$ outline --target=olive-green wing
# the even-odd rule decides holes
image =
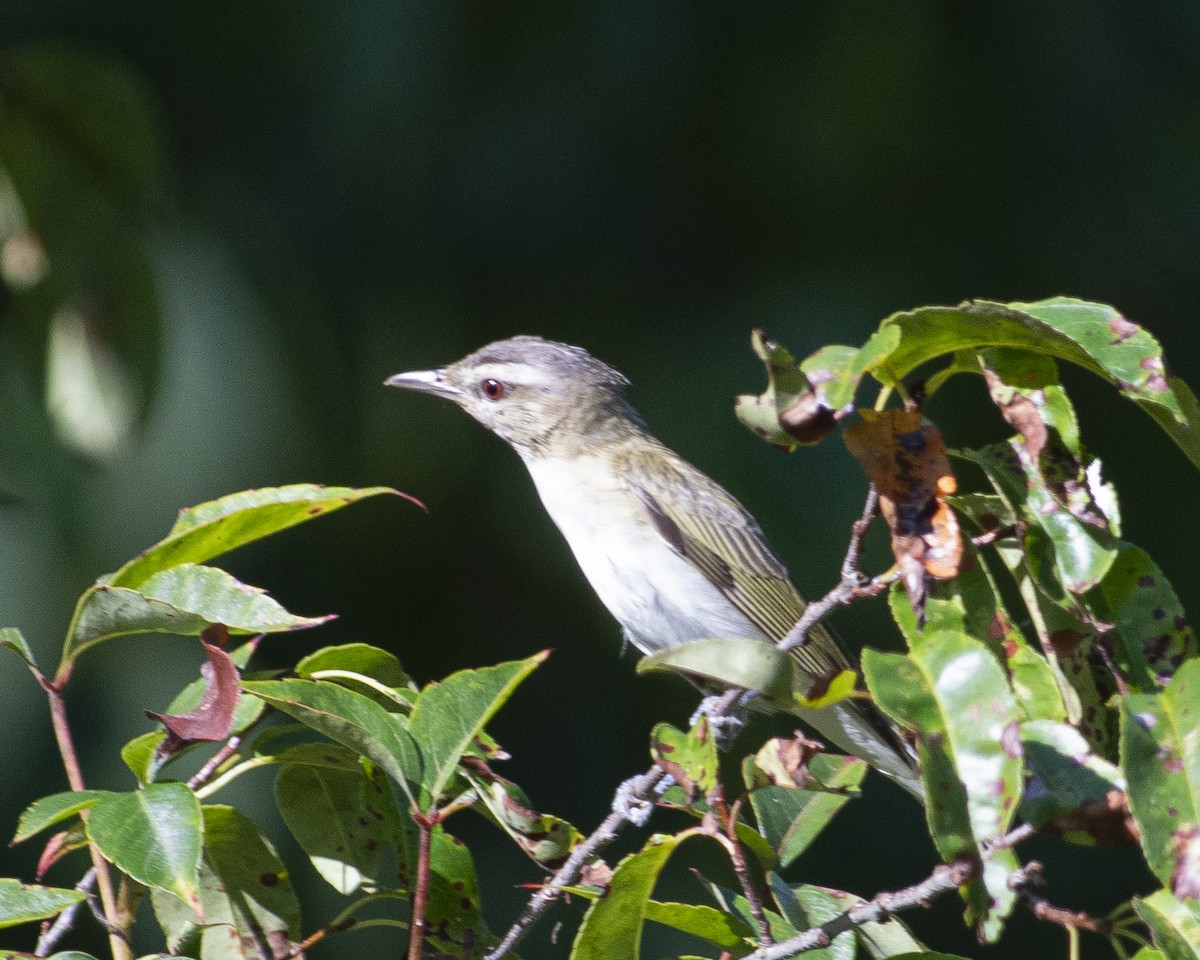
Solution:
[[[806,603],[789,579],[786,568],[774,554],[756,522],[733,497],[689,463],[660,456],[646,456],[637,451],[622,456],[621,473],[652,526],[677,553],[694,564],[735,607],[773,641],[781,639],[802,616]],[[807,643],[793,651],[799,664],[813,679],[830,679],[851,665],[838,644],[821,626],[810,631]]]

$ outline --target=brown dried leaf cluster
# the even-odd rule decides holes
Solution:
[[[962,540],[956,516],[943,499],[957,488],[940,431],[917,410],[872,410],[859,410],[860,421],[845,429],[845,443],[880,494],[880,509],[892,533],[892,548],[910,601],[923,625],[928,578],[951,579],[957,575],[962,556]]]

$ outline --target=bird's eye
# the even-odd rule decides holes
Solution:
[[[481,383],[480,388],[484,396],[488,399],[494,401],[500,400],[505,394],[506,388],[503,382],[493,378],[486,378]]]

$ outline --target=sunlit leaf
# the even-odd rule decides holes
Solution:
[[[698,829],[689,829],[674,835],[654,835],[641,850],[624,858],[615,869],[605,897],[592,903],[578,931],[571,954],[572,960],[611,960],[618,957],[628,960],[637,960],[640,956],[640,941],[651,893],[666,862],[683,841],[703,833]]]
[[[492,818],[532,860],[547,869],[557,870],[584,836],[566,820],[534,810],[528,798],[518,785],[498,775],[483,763],[471,763],[464,772],[464,776],[477,792],[485,808]]]
[[[244,545],[299,524],[333,512],[360,500],[382,494],[404,495],[387,487],[353,488],[298,484],[289,486],[242,491],[183,510],[165,538],[126,564],[106,579],[107,586],[137,588],[155,573],[183,563],[201,563]]]
[[[421,782],[423,766],[420,751],[410,735],[404,717],[390,712],[369,698],[336,684],[311,680],[290,679],[278,681],[243,681],[243,689],[333,740],[369,758],[398,783],[415,807],[416,801],[412,786]]]
[[[423,689],[412,710],[409,726],[409,734],[419,748],[424,762],[421,784],[436,800],[454,772],[460,759],[487,722],[508,699],[519,684],[548,657],[550,651],[543,651],[526,659],[473,670],[460,671]]]
[[[229,806],[207,805],[203,808],[204,830],[204,858],[200,873],[200,897],[204,923],[176,899],[151,889],[154,910],[172,952],[187,951],[203,958],[226,960],[259,960],[286,955],[300,939],[300,908],[286,868],[266,838],[249,818]]]
[[[916,736],[926,796],[937,799],[925,805],[932,838],[943,859],[949,860],[976,850],[981,856],[988,841],[1001,837],[1014,816],[1021,789],[1021,756],[1017,706],[999,663],[982,643],[964,634],[945,631],[931,634],[907,656],[866,649],[863,658],[864,677],[880,709]],[[997,937],[1016,900],[1007,880],[1017,865],[1015,857],[1001,849],[985,861],[981,880],[969,883],[965,890],[969,922],[979,924],[980,934],[990,941]]]
[[[691,799],[706,798],[717,787],[718,761],[717,745],[707,719],[702,717],[697,725],[686,733],[666,723],[657,724],[651,732],[650,743],[651,755],[656,763],[684,789]]]
[[[107,859],[143,885],[168,891],[196,910],[200,909],[198,871],[203,833],[200,805],[193,792],[182,783],[151,784],[130,793],[108,794],[92,806],[87,823],[87,834]]]
[[[232,634],[269,633],[307,628],[326,622],[330,617],[309,618],[292,615],[260,589],[241,583],[224,571],[213,567],[185,564],[164,571],[145,580],[137,590],[122,587],[102,586],[92,587],[81,599],[60,661],[59,676],[66,674],[80,654],[92,646],[121,636],[149,632],[196,636],[212,623],[224,623]]]
[[[747,757],[743,770],[749,793],[750,802],[762,834],[778,854],[779,868],[786,867],[801,855],[817,838],[841,808],[858,794],[858,789],[867,771],[867,763],[854,757],[819,754],[806,761],[811,781],[801,787],[762,771],[761,762]],[[766,779],[770,785],[760,785]]]
[[[1155,945],[1161,949],[1167,960],[1200,960],[1200,910],[1195,901],[1189,904],[1182,903],[1165,890],[1160,890],[1144,898],[1135,898],[1132,903],[1139,916],[1149,926]]]
[[[1132,838],[1127,826],[1126,779],[1120,768],[1093,753],[1084,737],[1073,726],[1048,720],[1035,720],[1021,724],[1021,736],[1029,773],[1019,809],[1021,818],[1034,826],[1072,842],[1088,845],[1099,843],[1128,843]]]
[[[755,691],[776,702],[789,703],[793,685],[793,661],[790,656],[777,650],[770,644],[758,640],[713,638],[698,640],[661,650],[642,658],[636,666],[639,673],[657,670],[665,670],[714,681],[721,685]]]
[[[395,846],[399,814],[386,779],[379,773],[368,773],[356,753],[338,745],[327,744],[321,746],[321,763],[288,762],[283,765],[276,782],[276,796],[281,814],[290,831],[322,877],[344,896],[361,889],[372,890],[379,884],[381,856],[388,844]]]
[[[1161,694],[1132,694],[1121,699],[1121,759],[1128,783],[1131,810],[1141,831],[1141,840],[1147,863],[1168,889],[1177,890],[1177,884],[1186,882],[1187,851],[1188,838],[1200,835],[1200,660],[1194,659],[1184,663]]]
[[[43,797],[33,802],[19,817],[17,830],[11,842],[15,844],[23,841],[51,826],[71,817],[92,806],[102,798],[111,795],[111,791],[86,790],[63,792]]]

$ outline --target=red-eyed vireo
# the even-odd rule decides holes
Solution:
[[[801,616],[806,606],[754,519],[729,493],[654,437],[624,397],[627,378],[580,348],[525,335],[492,343],[446,368],[396,374],[386,384],[449,398],[516,450],[529,470],[545,508],[566,539],[590,584],[636,648],[647,654],[698,639],[722,637],[778,642]],[[798,709],[794,711],[836,745],[863,758],[919,796],[921,789],[911,752],[872,703],[851,698],[821,709]],[[845,654],[829,631],[818,625],[793,653],[802,669],[813,677],[831,678],[850,666]]]

